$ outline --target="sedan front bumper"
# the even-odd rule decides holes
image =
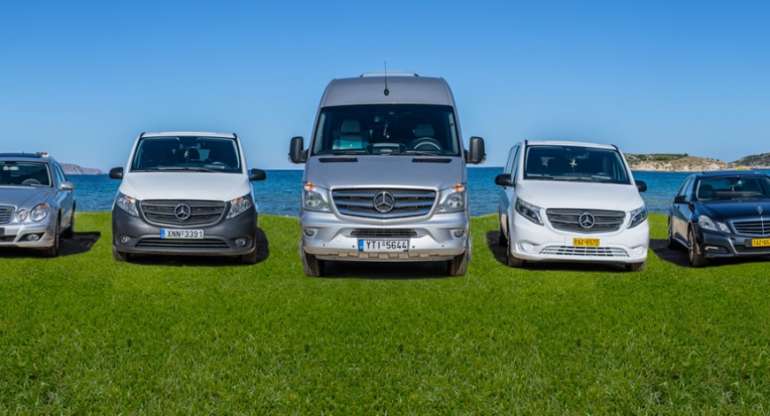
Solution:
[[[755,247],[751,244],[754,239],[758,239],[763,237],[751,237],[728,234],[705,230],[699,228],[699,239],[703,252],[707,258],[726,258],[741,257],[770,256],[770,247]]]
[[[41,223],[33,224],[14,224],[0,225],[0,247],[38,248],[40,249],[49,248],[54,245],[56,228],[54,222],[47,219]]]

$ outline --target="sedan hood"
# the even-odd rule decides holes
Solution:
[[[141,200],[174,199],[205,200],[228,201],[247,194],[251,192],[251,186],[246,175],[241,174],[198,172],[136,172],[125,175],[119,189],[122,193]]]
[[[724,221],[736,218],[747,217],[757,217],[764,216],[770,220],[770,200],[749,200],[745,201],[727,201],[699,202],[700,206],[700,212],[710,217],[715,220]]]
[[[308,161],[305,173],[305,180],[325,188],[364,187],[411,187],[445,189],[466,181],[464,165],[459,157],[443,158],[411,156],[357,156],[340,158],[326,157],[313,157]]]
[[[0,187],[0,205],[8,205],[15,206],[19,208],[30,208],[38,203],[47,202],[55,193],[53,188],[48,187],[42,188],[28,187]]]
[[[556,181],[525,180],[518,183],[516,190],[519,197],[525,201],[543,208],[559,208],[598,209],[629,211],[641,207],[644,203],[635,185],[621,185],[617,184]]]

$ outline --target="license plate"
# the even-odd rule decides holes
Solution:
[[[387,240],[379,239],[375,240],[361,239],[358,242],[358,250],[361,252],[407,252],[409,248],[409,239],[399,240]]]
[[[599,247],[600,245],[600,241],[599,239],[589,238],[574,238],[573,241],[573,246],[578,247]]]
[[[160,239],[204,239],[204,230],[190,230],[160,229]]]
[[[763,239],[752,239],[751,242],[751,246],[754,247],[770,247],[770,238],[765,238]]]

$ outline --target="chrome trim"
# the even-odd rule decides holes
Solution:
[[[214,225],[222,221],[228,210],[228,203],[222,201],[202,200],[144,200],[139,202],[139,210],[142,218],[148,223],[156,226],[185,228],[194,227],[205,227]],[[185,204],[190,206],[192,212],[189,219],[182,221],[175,216],[174,209],[181,204]],[[194,220],[196,216],[216,217],[203,222]],[[210,210],[210,213],[196,213],[195,210]],[[168,218],[163,221],[160,217]],[[163,212],[164,209],[169,212]]]
[[[626,212],[614,210],[565,208],[550,208],[546,210],[546,217],[553,228],[559,231],[590,234],[591,233],[603,233],[614,232],[620,230],[626,219]],[[589,215],[594,218],[593,225],[588,228],[584,228],[581,224],[581,218]]]
[[[770,218],[766,218],[762,217],[744,218],[729,221],[732,229],[737,235],[759,237],[770,237]],[[739,225],[743,223],[743,226]]]
[[[569,256],[582,257],[629,257],[627,251],[621,248],[613,247],[587,247],[565,246],[547,246],[541,250],[540,255],[547,255]]]
[[[392,188],[369,188],[342,188],[330,190],[331,200],[336,211],[342,216],[376,219],[399,219],[424,217],[430,215],[439,198],[439,191],[432,189]],[[394,205],[391,211],[384,212],[378,211],[375,206],[375,198],[385,193],[392,195],[394,199]]]

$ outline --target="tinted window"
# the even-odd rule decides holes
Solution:
[[[577,181],[622,184],[631,184],[625,165],[619,152],[615,150],[574,146],[542,146],[536,145],[527,148],[525,160],[525,179],[565,181]]]
[[[148,137],[141,139],[137,147],[132,165],[132,171],[177,171],[182,170],[227,172],[232,173],[241,172],[240,158],[235,140],[230,138],[204,137]]]
[[[0,161],[0,186],[51,186],[51,181],[47,165],[39,162],[30,162]]]
[[[765,198],[770,198],[770,178],[763,176],[727,176],[723,177],[702,177],[698,182],[696,186],[696,198],[703,201],[724,200],[733,200]]]
[[[427,105],[363,105],[356,106],[329,107],[321,111],[313,147],[313,154],[417,154],[421,153],[451,156],[460,156],[460,148],[454,114],[451,107]]]

